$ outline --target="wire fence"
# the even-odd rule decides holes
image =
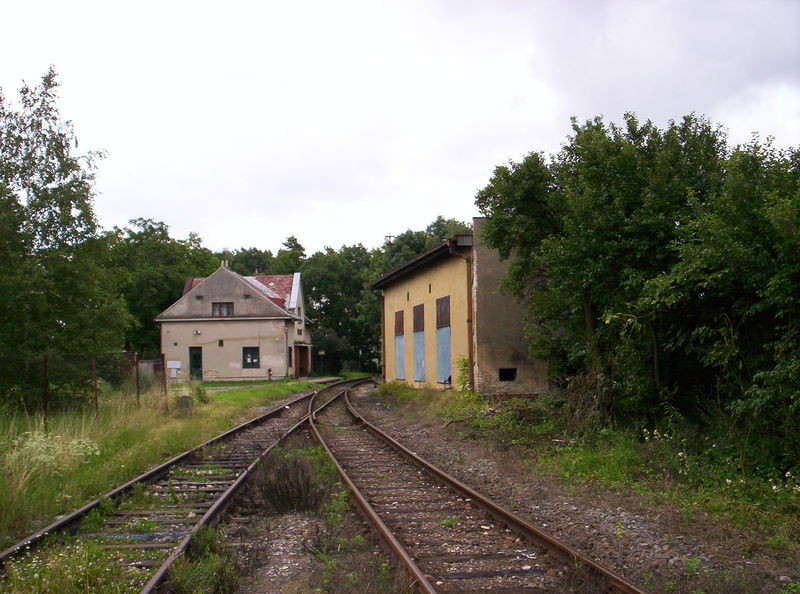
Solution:
[[[137,352],[123,352],[78,353],[50,352],[31,357],[0,355],[0,399],[5,404],[21,408],[29,413],[41,412],[46,417],[52,410],[78,406],[93,406],[98,415],[102,396],[112,391],[120,391],[135,396],[138,406],[142,392],[157,389],[166,396],[167,391],[164,355],[154,358],[140,358]]]

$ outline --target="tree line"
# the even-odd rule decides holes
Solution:
[[[355,368],[374,369],[378,355],[380,316],[377,298],[367,286],[383,272],[467,227],[464,223],[439,217],[423,231],[405,231],[375,250],[360,244],[316,252],[308,256],[296,237],[288,237],[276,253],[253,246],[215,252],[203,246],[200,236],[191,233],[187,239],[172,238],[166,223],[146,218],[132,219],[127,227],[102,230],[93,211],[95,171],[102,152],[77,153],[78,143],[71,122],[61,119],[57,104],[58,81],[51,67],[36,86],[22,85],[16,105],[0,94],[0,261],[0,385],[4,401],[24,399],[26,393],[37,394],[41,383],[41,360],[44,353],[88,353],[134,351],[149,357],[160,353],[160,334],[152,319],[180,297],[187,276],[208,276],[226,259],[233,270],[245,275],[302,273],[314,344],[327,355],[317,362],[333,373],[346,364]]]
[[[616,422],[694,427],[697,432],[713,431],[737,442],[744,457],[743,472],[762,463],[795,469],[800,452],[800,254],[800,155],[797,149],[777,150],[768,138],[730,147],[723,129],[694,114],[661,128],[627,113],[620,127],[597,118],[581,123],[573,120],[572,132],[559,153],[548,158],[536,152],[496,168],[487,186],[478,193],[476,203],[486,216],[485,239],[511,261],[506,286],[525,302],[532,354],[550,360],[553,380],[577,399],[583,393]]]
[[[551,383],[574,400],[584,399],[612,422],[693,428],[699,432],[714,431],[738,443],[745,467],[763,462],[789,470],[800,460],[800,229],[800,154],[796,148],[777,150],[768,138],[730,147],[723,128],[692,114],[661,128],[628,113],[620,126],[598,118],[574,125],[560,152],[547,158],[537,151],[497,168],[475,201],[487,221],[482,239],[510,261],[504,288],[518,296],[526,309],[532,356],[550,361]],[[0,98],[0,250],[0,387],[4,400],[15,400],[21,377],[41,353],[133,350],[150,355],[159,351],[159,332],[151,320],[179,297],[186,277],[210,275],[223,259],[241,275],[302,273],[314,345],[327,354],[314,362],[332,373],[345,366],[373,370],[379,357],[380,314],[377,297],[367,285],[384,273],[469,226],[440,216],[423,231],[407,230],[372,250],[359,244],[308,254],[294,235],[275,253],[252,246],[213,253],[192,233],[186,240],[172,237],[165,223],[139,217],[123,228],[101,230],[93,211],[93,179],[99,153],[76,154],[77,143],[71,123],[61,119],[56,104],[57,77],[51,68],[36,87],[22,87],[17,107]]]

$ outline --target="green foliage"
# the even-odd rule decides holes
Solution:
[[[496,169],[488,185],[477,194],[476,202],[487,218],[483,239],[511,260],[506,285],[527,302],[532,354],[550,360],[554,383],[571,391],[592,387],[601,419],[626,422],[693,423],[703,427],[722,424],[740,452],[741,472],[753,472],[756,467],[799,471],[800,437],[795,429],[800,419],[800,317],[797,306],[800,199],[797,149],[779,151],[755,139],[746,145],[728,149],[723,131],[693,114],[662,129],[626,113],[624,126],[608,125],[600,118],[573,124],[573,133],[559,154],[548,160],[536,153]]]
[[[109,244],[106,264],[110,272],[123,280],[121,290],[129,311],[136,321],[125,333],[125,345],[127,349],[150,355],[158,354],[160,347],[160,332],[153,319],[180,297],[187,277],[194,276],[205,276],[213,272],[220,263],[212,252],[202,247],[200,237],[191,233],[186,241],[170,237],[168,227],[165,223],[148,219],[138,218],[130,221],[130,227],[116,228],[105,236]]]
[[[224,546],[225,535],[222,529],[216,529],[204,526],[193,536],[187,556],[179,558],[173,565],[169,574],[169,586],[173,592],[191,594],[220,594],[233,591],[238,576],[233,555]]]
[[[100,416],[82,407],[51,413],[46,426],[42,415],[26,415],[10,407],[0,407],[0,501],[4,502],[0,514],[0,549],[47,524],[56,516],[73,510],[157,464],[241,422],[247,407],[266,404],[280,397],[307,389],[310,383],[272,383],[267,385],[216,393],[211,402],[196,408],[192,416],[180,416],[165,408],[167,402],[158,390],[141,394],[141,406],[137,406],[135,393],[115,391],[101,395]],[[153,501],[152,496],[135,486],[132,500],[142,503]],[[99,520],[107,503],[97,513]]]
[[[101,544],[91,541],[76,541],[64,538],[65,542],[34,552],[28,553],[5,564],[6,574],[0,580],[0,590],[7,592],[56,592],[68,594],[79,594],[87,592],[119,592],[121,585],[132,590],[143,588],[152,570],[137,566],[130,561],[153,559],[161,553],[152,551],[117,551],[103,549]]]
[[[15,387],[22,401],[31,402],[39,394],[37,378],[25,372],[46,351],[94,352],[118,349],[123,331],[130,321],[119,292],[119,277],[106,273],[103,265],[108,243],[98,235],[93,208],[94,161],[103,155],[96,153],[75,155],[77,142],[70,122],[62,120],[57,105],[57,84],[55,71],[51,67],[36,87],[23,85],[19,93],[19,106],[11,106],[0,93],[0,246],[4,253],[0,266],[0,288],[4,296],[0,306],[0,393]]]
[[[349,510],[350,498],[351,494],[350,489],[339,484],[339,489],[335,491],[329,503],[322,509],[326,514],[327,521],[332,527],[340,527],[346,514]]]
[[[454,528],[457,526],[459,518],[456,514],[452,516],[449,516],[444,518],[439,522],[443,527]]]
[[[210,402],[211,398],[207,390],[204,386],[197,382],[193,382],[191,386],[191,396],[199,403],[206,403]]]

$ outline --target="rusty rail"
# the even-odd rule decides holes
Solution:
[[[318,409],[313,410],[314,396],[309,403],[309,422],[313,435],[325,450],[334,464],[340,477],[352,493],[357,505],[387,545],[394,553],[415,581],[415,585],[420,591],[430,594],[437,592],[424,574],[404,547],[385,524],[346,473],[325,442],[315,424],[316,414],[332,403],[343,394],[347,398],[346,388],[342,393],[334,397]],[[367,379],[358,382],[354,382],[354,386],[361,383],[365,383],[373,380]]]
[[[196,446],[153,468],[57,520],[8,548],[0,554],[0,567],[9,558],[19,553],[24,549],[35,548],[44,537],[53,533],[66,530],[78,523],[89,512],[106,499],[116,499],[132,489],[134,485],[151,481],[158,478],[164,474],[172,467],[203,448],[226,439],[246,429],[254,426],[281,412],[286,405],[291,405],[313,396],[316,392],[312,391],[300,395],[287,403],[275,407],[264,413]]]
[[[585,565],[608,580],[607,593],[612,594],[646,594],[646,593],[603,565],[590,559],[581,553],[537,528],[512,512],[503,508],[491,500],[455,478],[434,466],[410,450],[365,419],[354,407],[345,392],[344,400],[349,412],[372,433],[416,464],[460,494],[475,501],[500,523],[547,550],[553,556],[568,563]]]

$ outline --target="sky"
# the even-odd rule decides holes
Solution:
[[[800,146],[800,0],[465,0],[215,1],[143,0],[133,3],[74,0],[29,0],[4,5],[0,53],[0,87],[10,101],[23,80],[33,86],[52,63],[59,74],[61,114],[72,122],[82,151],[105,150],[97,172],[95,211],[103,227],[126,226],[131,218],[144,217],[167,223],[174,238],[197,232],[210,249],[253,247],[277,251],[287,236],[295,235],[308,252],[358,243],[377,248],[387,236],[424,228],[439,215],[464,221],[479,215],[473,197],[487,183],[495,167],[534,151],[555,154],[570,132],[570,116],[582,121],[599,115],[617,123],[628,110],[661,126],[694,111],[727,128],[729,144],[748,142],[753,132],[774,136],[776,147]]]

